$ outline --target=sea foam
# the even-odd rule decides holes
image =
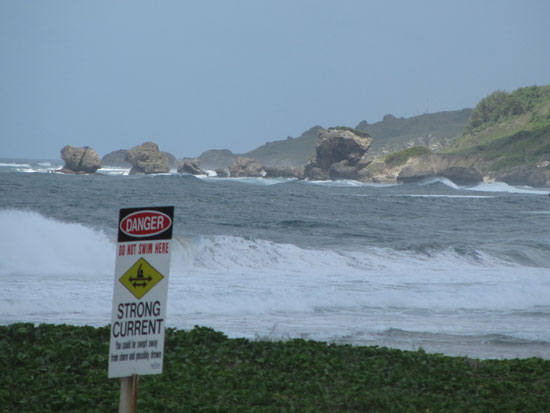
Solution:
[[[110,272],[114,267],[114,255],[115,247],[113,243],[104,233],[84,226],[80,224],[60,222],[31,211],[11,210],[0,210],[0,225],[3,230],[0,239],[0,275],[9,274],[32,274],[38,277],[53,274],[93,274]]]
[[[222,235],[189,237],[177,235],[172,243],[167,325],[189,329],[195,324],[213,326],[235,337],[267,333],[277,325],[278,334],[293,336],[303,334],[320,339],[349,336],[365,337],[383,333],[390,327],[406,331],[421,331],[436,334],[482,335],[499,334],[526,339],[550,341],[550,335],[544,327],[549,313],[550,280],[546,268],[526,267],[479,251],[474,257],[448,249],[429,254],[374,247],[356,248],[352,250],[312,249],[264,240]],[[0,322],[24,321],[103,325],[109,322],[114,278],[115,242],[102,232],[79,224],[56,221],[31,211],[0,210],[0,224],[6,230],[0,242]]]

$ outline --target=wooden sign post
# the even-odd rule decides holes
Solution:
[[[134,375],[126,377],[121,378],[121,386],[119,406],[119,413],[136,413],[137,407],[137,402],[138,376],[139,375],[135,374]]]

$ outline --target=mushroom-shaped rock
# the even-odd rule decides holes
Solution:
[[[167,173],[170,171],[170,164],[168,156],[164,153],[160,152],[157,144],[152,142],[146,142],[141,145],[135,146],[126,153],[125,161],[133,165],[129,173],[130,175],[137,174],[144,174]]]
[[[65,164],[61,171],[61,172],[82,174],[89,173],[94,173],[101,168],[101,161],[96,151],[91,148],[86,146],[81,148],[70,146],[72,145],[66,145],[61,151],[61,157]]]
[[[362,132],[345,128],[331,128],[327,130],[320,130],[318,134],[318,138],[314,153],[311,159],[306,163],[304,174],[305,178],[314,179],[318,179],[324,176],[328,177],[332,175],[337,179],[341,179],[344,176],[356,176],[353,170],[367,151],[372,143],[372,139],[366,132]],[[338,164],[333,168],[331,173],[331,165]]]

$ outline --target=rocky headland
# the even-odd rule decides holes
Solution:
[[[481,183],[484,175],[488,169],[488,165],[479,158],[475,157],[468,158],[454,155],[436,154],[421,155],[423,156],[409,158],[402,167],[397,176],[395,181],[403,183],[415,182],[431,178],[440,177],[446,178],[458,185],[462,185],[469,186]]]
[[[165,173],[176,167],[179,173],[206,175],[208,170],[215,170],[218,177],[257,177],[274,178],[279,177],[312,180],[353,180],[378,183],[408,183],[439,177],[446,178],[458,185],[471,186],[483,182],[501,181],[513,185],[525,185],[535,187],[550,187],[550,86],[532,86],[511,92],[497,91],[480,101],[476,108],[428,114],[407,118],[385,115],[382,121],[372,124],[362,120],[355,128],[343,127],[323,128],[315,125],[297,138],[288,137],[284,140],[269,142],[245,154],[234,154],[227,149],[206,151],[197,158],[184,158],[177,162],[174,156],[160,151],[155,143],[147,142],[131,149],[112,152],[99,161],[96,153],[90,147],[74,148],[69,145],[61,150],[65,165],[62,171],[69,173],[93,173],[103,165],[131,167],[131,174]]]

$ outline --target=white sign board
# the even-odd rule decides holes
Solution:
[[[108,374],[108,378],[125,377],[135,374],[161,374],[163,365],[166,310],[174,207],[151,207],[149,208],[129,208],[120,210],[115,270]]]

